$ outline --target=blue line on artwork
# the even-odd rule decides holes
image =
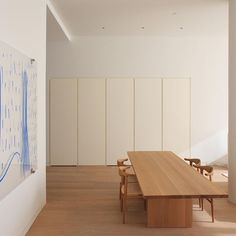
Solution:
[[[28,130],[28,116],[27,112],[28,106],[28,76],[26,71],[25,70],[22,74],[23,90],[23,94],[22,113],[22,142],[23,140],[22,149],[22,164],[23,172],[26,173],[30,169],[29,150]]]
[[[2,182],[2,181],[5,177],[8,172],[9,169],[12,163],[13,159],[18,157],[19,159],[20,157],[20,153],[18,152],[16,152],[12,154],[5,165],[5,167],[3,169],[2,173],[0,175],[0,182]]]

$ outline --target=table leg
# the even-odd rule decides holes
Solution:
[[[147,201],[147,226],[149,227],[172,228],[177,227],[175,228],[181,227],[185,228],[192,227],[192,199],[169,199],[171,198],[162,199],[148,198]]]

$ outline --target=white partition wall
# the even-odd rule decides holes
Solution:
[[[107,165],[112,165],[116,164],[117,159],[127,155],[127,151],[134,149],[134,79],[108,79],[107,82],[107,154]]]
[[[168,150],[172,151],[181,156],[190,156],[190,79],[163,79],[163,150]]]
[[[50,82],[50,165],[77,165],[77,79],[51,79]]]
[[[105,89],[105,79],[79,79],[78,82],[78,165],[105,165],[105,147],[106,149],[105,138],[105,103],[106,105],[105,98],[106,94]]]
[[[135,150],[162,150],[162,79],[148,79],[142,78],[144,79],[135,79]]]

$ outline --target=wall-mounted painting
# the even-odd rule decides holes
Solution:
[[[0,200],[18,185],[28,176],[32,173],[34,173],[37,167],[37,77],[36,62],[32,59],[26,56],[4,43],[0,42]]]

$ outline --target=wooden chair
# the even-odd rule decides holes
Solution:
[[[213,167],[211,166],[198,166],[199,169],[201,174],[209,178],[210,181],[212,181],[213,169]]]
[[[201,160],[198,158],[184,158],[184,160],[188,162],[190,166],[196,168],[197,170],[198,171],[199,171],[198,166],[202,165],[201,164]],[[199,200],[199,206],[201,209],[201,202],[202,202],[200,198]]]
[[[122,159],[118,159],[117,161],[117,165],[119,169],[119,172],[118,172],[121,178],[120,182],[119,193],[119,199],[121,199],[121,188],[123,183],[124,185],[124,177],[121,172],[121,170],[122,168],[131,167],[127,170],[129,175],[129,182],[137,182],[137,179],[134,171],[132,167],[129,165],[125,164],[126,160],[127,161],[129,160],[126,158]],[[121,168],[119,168],[120,166]]]
[[[200,173],[204,176],[208,177],[210,181],[212,181],[213,169],[213,167],[211,166],[198,166],[198,168],[200,171]],[[213,198],[205,198],[210,204],[211,206],[211,208],[212,222],[214,222],[214,209]],[[201,205],[203,211],[203,202],[204,198],[203,198],[201,198]]]
[[[121,199],[120,206],[121,210],[123,213],[123,224],[125,224],[127,207],[127,200],[134,199],[143,199],[143,196],[140,188],[138,183],[136,182],[130,182],[129,179],[133,175],[130,175],[129,171],[131,167],[130,166],[122,167],[123,166],[119,167],[119,171],[124,180],[124,183],[122,183],[121,190]]]
[[[120,166],[130,166],[124,163],[129,160],[127,159],[129,158],[121,158],[123,159],[119,159],[117,160],[117,164],[118,168]]]
[[[185,161],[189,162],[189,165],[195,168],[199,171],[198,166],[202,165],[201,164],[201,160],[198,158],[184,158]]]

